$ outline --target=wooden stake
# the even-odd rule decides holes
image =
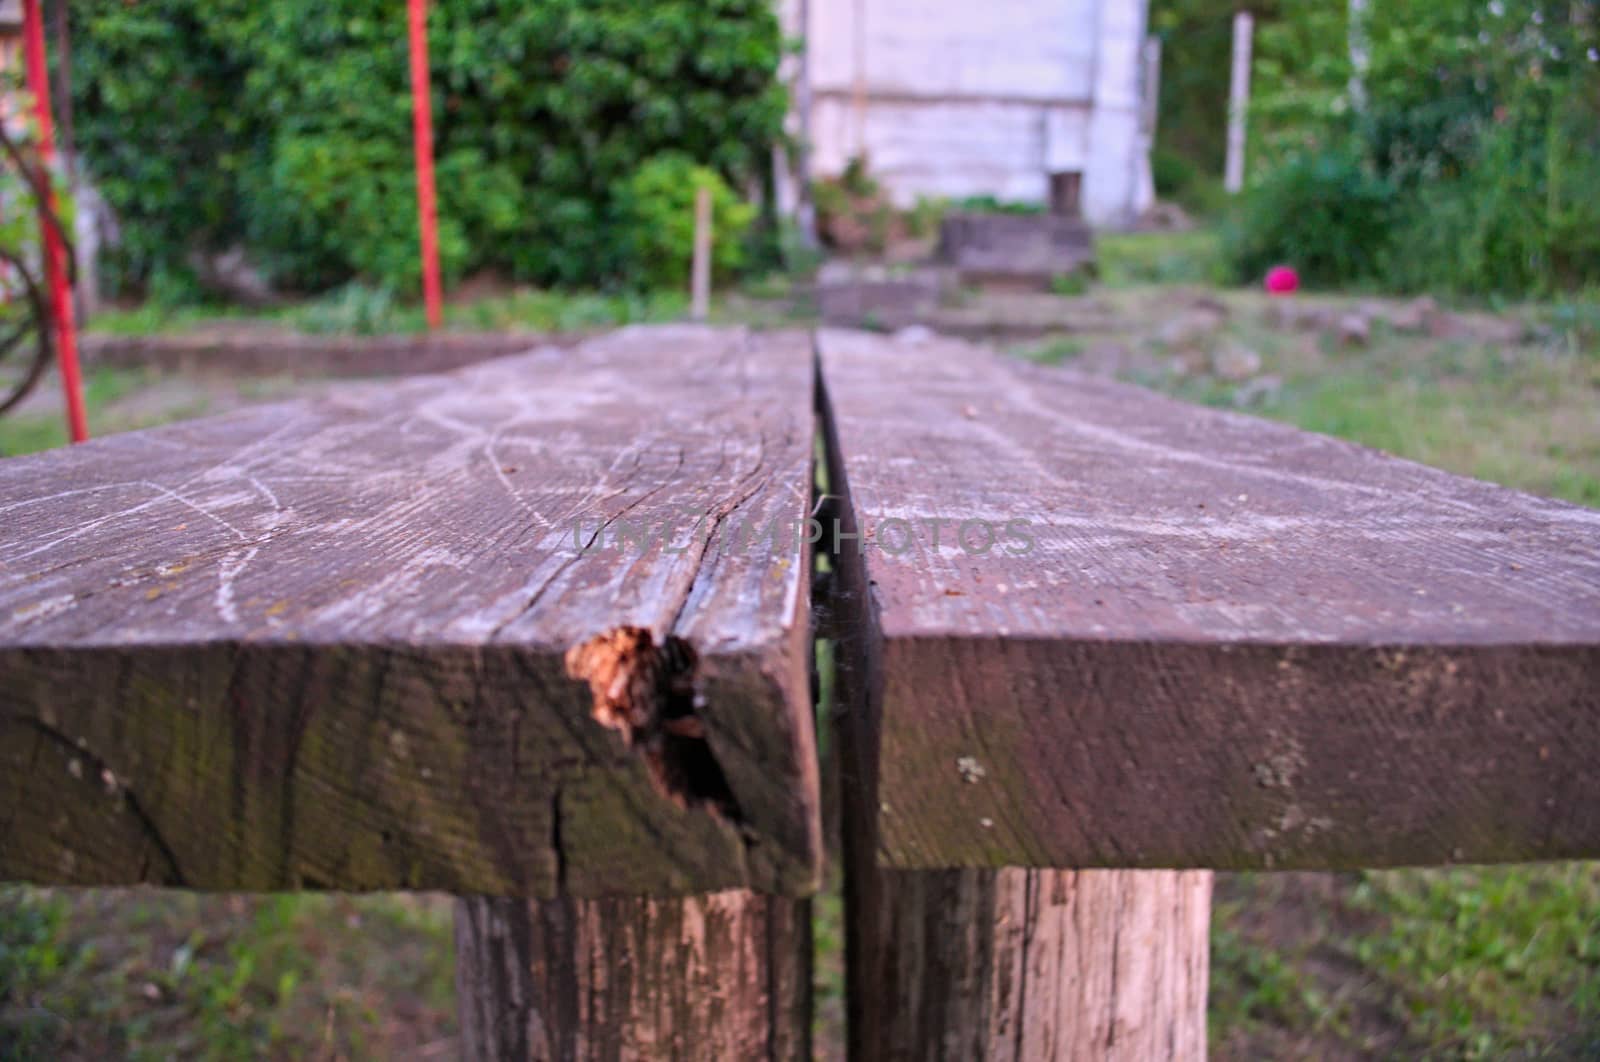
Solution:
[[[691,318],[696,321],[704,321],[708,319],[712,276],[712,245],[713,241],[712,198],[710,188],[704,185],[696,187],[695,204],[693,250],[691,269]]]
[[[1230,104],[1225,171],[1225,190],[1232,194],[1242,190],[1244,182],[1247,115],[1250,91],[1250,71],[1253,36],[1253,16],[1247,11],[1241,10],[1235,14],[1230,92]]]

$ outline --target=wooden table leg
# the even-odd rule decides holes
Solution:
[[[865,1002],[868,1035],[858,1042],[862,1058],[903,1060],[1099,1060],[1201,1059],[1205,1057],[1209,922],[1212,876],[1210,871],[963,870],[881,872],[879,918],[865,931],[874,935],[879,992]]]
[[[613,898],[536,901],[490,898],[460,899],[456,906],[457,987],[462,1059],[500,1062],[632,1059],[752,1059],[797,1060],[810,1059],[811,943],[808,901],[731,891],[678,899]]]

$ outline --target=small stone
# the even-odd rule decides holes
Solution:
[[[974,757],[964,756],[957,759],[956,766],[963,780],[971,785],[985,778],[986,772]]]
[[[1483,313],[1450,313],[1440,312],[1432,315],[1427,322],[1427,333],[1431,338],[1507,346],[1517,345],[1529,338],[1526,323],[1514,318]]]
[[[1276,400],[1282,390],[1283,383],[1281,377],[1273,374],[1268,374],[1256,378],[1245,383],[1236,390],[1233,396],[1235,406],[1245,408],[1267,403]]]
[[[1180,348],[1194,345],[1209,339],[1226,324],[1226,313],[1218,308],[1205,306],[1193,309],[1167,322],[1158,332],[1156,338],[1168,348]]]
[[[1425,332],[1429,322],[1438,312],[1438,304],[1432,297],[1424,296],[1409,301],[1389,312],[1387,318],[1391,327],[1399,332],[1415,334]]]
[[[1328,307],[1304,303],[1297,299],[1277,299],[1269,306],[1265,315],[1266,324],[1276,329],[1309,332],[1321,331],[1329,325],[1332,311]]]
[[[1168,362],[1168,370],[1171,375],[1181,377],[1192,375],[1204,371],[1208,364],[1209,359],[1202,349],[1194,348],[1186,348],[1175,353]]]
[[[1230,342],[1222,346],[1213,356],[1211,360],[1212,371],[1221,378],[1233,381],[1245,381],[1256,375],[1262,367],[1262,360],[1259,354],[1249,348],[1237,343]]]
[[[1341,316],[1337,325],[1337,334],[1340,342],[1346,346],[1367,346],[1371,341],[1371,321],[1366,315],[1359,313],[1348,313]]]
[[[1100,341],[1090,345],[1079,359],[1079,364],[1085,371],[1105,375],[1114,375],[1121,370],[1129,359],[1129,350],[1125,344],[1114,341]]]

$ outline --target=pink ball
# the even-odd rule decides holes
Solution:
[[[1298,290],[1299,284],[1299,274],[1291,267],[1284,264],[1271,268],[1266,275],[1265,282],[1266,290],[1273,295],[1288,295]]]

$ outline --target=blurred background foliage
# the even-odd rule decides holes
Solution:
[[[1253,283],[1274,262],[1296,263],[1310,284],[1467,295],[1540,296],[1590,287],[1600,271],[1600,0],[1369,0],[1355,36],[1365,42],[1366,70],[1354,80],[1349,3],[1258,0],[1248,191],[1234,200],[1220,192],[1234,0],[1152,0],[1151,27],[1164,38],[1161,121],[1153,167],[1161,195],[1221,224],[1231,279]],[[334,289],[355,280],[379,289],[412,290],[416,268],[404,10],[378,0],[253,4],[243,0],[84,0],[71,6],[78,148],[122,225],[123,242],[106,265],[112,291],[180,302],[193,297],[216,256],[239,251],[268,284],[291,294]],[[662,263],[659,227],[677,179],[714,181],[722,276],[749,262],[750,234],[781,235],[742,204],[763,199],[787,103],[776,73],[785,45],[769,0],[667,0],[642,6],[621,0],[438,0],[430,17],[443,261],[448,280],[489,269],[514,282],[545,286],[625,288],[676,282],[678,250]],[[868,233],[879,233],[887,214],[843,180],[818,186],[818,203]]]
[[[1366,70],[1354,81],[1349,6],[1305,0],[1276,0],[1251,6],[1258,16],[1250,123],[1250,182],[1245,194],[1225,211],[1225,252],[1236,281],[1254,281],[1274,262],[1293,262],[1312,284],[1475,295],[1536,296],[1593,286],[1600,269],[1600,86],[1600,4],[1593,0],[1433,0],[1425,5],[1369,0],[1356,34],[1365,40]],[[1162,193],[1197,209],[1216,211],[1227,103],[1232,4],[1221,0],[1154,0],[1151,23],[1166,41],[1157,176]]]
[[[250,2],[246,0],[85,0],[70,7],[78,147],[122,225],[123,243],[107,266],[114,289],[180,298],[194,291],[206,257],[241,248],[269,283],[290,291],[322,291],[356,278],[380,287],[413,288],[417,263],[405,6],[380,0]],[[659,279],[637,225],[660,207],[634,200],[663,193],[640,173],[684,173],[679,156],[718,188],[722,243],[737,243],[752,216],[725,208],[733,193],[767,180],[787,103],[776,73],[783,46],[775,9],[764,0],[437,0],[430,21],[442,263],[448,279],[490,268],[518,282],[619,286]]]

